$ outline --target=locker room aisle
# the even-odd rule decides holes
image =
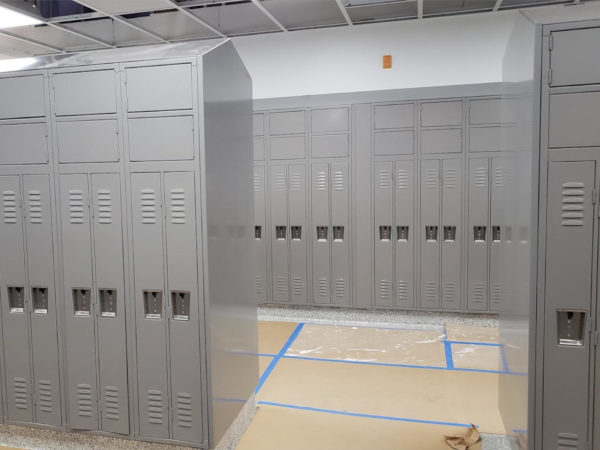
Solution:
[[[500,373],[518,374],[507,367],[503,349],[498,340],[498,329],[451,322],[426,329],[384,328],[319,324],[296,322],[260,321],[259,325],[260,379],[256,397],[259,408],[253,421],[238,445],[237,450],[300,449],[446,449],[441,436],[460,432],[471,423],[475,423],[483,434],[502,434],[504,430],[498,410],[498,377]],[[491,445],[495,438],[489,435],[482,448],[502,448]]]

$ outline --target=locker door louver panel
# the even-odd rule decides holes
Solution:
[[[185,428],[192,428],[193,423],[192,416],[192,396],[187,393],[177,393],[177,426]]]
[[[286,277],[279,276],[277,280],[276,285],[276,293],[281,296],[287,296],[288,292],[288,282]]]
[[[396,292],[396,296],[399,303],[404,304],[404,303],[409,301],[408,290],[409,283],[406,281],[398,280],[396,284],[397,288]]]
[[[302,178],[300,173],[296,172],[290,173],[289,182],[289,187],[290,191],[301,191],[302,189]]]
[[[11,190],[9,191],[4,191],[2,195],[3,205],[3,219],[5,224],[13,224],[17,223],[17,207],[16,192]]]
[[[112,202],[111,191],[107,189],[101,189],[97,191],[98,211],[98,223],[103,224],[112,224],[113,219]]]
[[[87,384],[77,384],[77,409],[79,417],[84,417],[88,418],[93,416],[93,394],[92,387]]]
[[[444,187],[449,189],[453,189],[458,187],[458,173],[456,169],[448,168],[444,170]]]
[[[52,382],[47,380],[39,380],[38,385],[39,409],[40,411],[48,413],[52,413],[54,409],[53,408]]]
[[[474,177],[474,186],[476,187],[485,188],[487,185],[487,168],[482,166],[481,167],[477,167],[475,170]]]
[[[293,277],[292,280],[292,295],[298,296],[302,296],[304,293],[304,283],[302,278],[298,277]]]
[[[580,182],[568,182],[562,184],[562,204],[561,225],[566,226],[584,226],[584,216],[585,208],[584,204],[585,190],[585,184]]]
[[[457,300],[456,298],[456,294],[457,288],[455,283],[454,283],[446,282],[448,283],[444,283],[443,292],[443,302],[446,303],[453,303]]]
[[[140,194],[141,200],[141,209],[142,217],[141,224],[156,224],[157,207],[156,202],[156,194],[154,189],[142,189]]]
[[[83,191],[74,189],[69,191],[69,220],[71,224],[84,224],[84,208]]]
[[[115,386],[106,386],[104,396],[104,418],[117,421],[120,419],[120,409],[119,392],[119,388]]]
[[[346,294],[345,289],[345,284],[344,279],[336,279],[335,282],[335,291],[334,293],[335,297],[340,298],[345,298]]]
[[[171,195],[171,222],[174,224],[186,224],[185,192],[184,189],[171,189],[170,193]]]
[[[253,186],[254,192],[261,192],[262,188],[261,178],[258,174],[254,174],[253,179]]]
[[[43,223],[43,217],[42,196],[41,191],[37,190],[32,190],[28,192],[29,214],[29,222],[32,224],[39,224]]]
[[[562,450],[571,449],[577,449],[581,448],[580,446],[579,437],[577,434],[569,433],[557,433],[557,449]]]
[[[472,297],[472,301],[477,304],[479,304],[483,306],[485,302],[485,285],[482,283],[475,282],[473,284]]]
[[[425,283],[425,298],[426,302],[433,304],[437,303],[438,291],[438,284],[434,282],[428,281],[426,282]]]
[[[334,169],[333,174],[333,181],[332,186],[334,191],[343,191],[345,187],[344,172],[340,171],[335,171]]]
[[[327,182],[328,175],[326,171],[324,170],[318,170],[316,174],[316,180],[315,187],[317,191],[326,191],[328,183]]]
[[[319,297],[329,298],[329,283],[327,278],[320,278],[318,281],[318,293]]]
[[[438,188],[439,180],[439,173],[437,169],[438,168],[434,169],[427,169],[425,172],[425,187],[428,189],[436,189]]]
[[[18,377],[13,379],[14,405],[17,409],[27,410],[29,402],[29,394],[28,387],[26,379]]]
[[[255,278],[255,291],[258,297],[262,299],[265,293],[263,277],[261,275],[257,275]]]
[[[379,171],[378,178],[378,184],[380,189],[391,189],[392,187],[393,180],[393,176],[392,172],[388,170],[383,169]]]
[[[388,300],[392,299],[393,293],[392,287],[392,283],[390,281],[386,280],[380,280],[380,295],[381,299],[385,299]]]
[[[147,393],[147,398],[148,420],[150,423],[158,425],[163,424],[163,397],[161,391],[155,390],[149,390]]]

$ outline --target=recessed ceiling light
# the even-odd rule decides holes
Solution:
[[[19,13],[7,8],[0,6],[0,29],[3,29],[21,26],[39,24],[43,22],[39,20],[24,14]]]

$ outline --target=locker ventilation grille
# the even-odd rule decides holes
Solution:
[[[561,218],[563,219],[561,223],[564,226],[584,226],[584,212],[585,208],[584,203],[585,189],[585,184],[581,182],[568,182],[563,184],[562,211]]]
[[[275,175],[274,184],[274,188],[277,192],[278,191],[284,192],[286,189],[286,178],[284,173],[278,173]]]
[[[24,410],[28,409],[28,400],[29,396],[26,379],[22,378],[13,378],[13,384],[15,408]]]
[[[294,277],[293,279],[292,277],[292,294],[296,297],[304,296],[304,283],[302,278],[298,277]]]
[[[333,189],[336,191],[343,191],[344,189],[345,184],[344,179],[344,172],[340,171],[334,171],[333,176]]]
[[[41,380],[38,382],[39,400],[39,407],[40,411],[47,413],[53,413],[52,385],[51,381],[45,380]]]
[[[504,172],[503,167],[499,166],[497,166],[494,170],[494,186],[497,188],[502,188],[504,184]]]
[[[92,417],[92,399],[93,399],[91,386],[87,384],[77,384],[77,397],[78,415],[82,417]]]
[[[260,296],[264,295],[264,281],[262,276],[258,274],[255,278],[255,286],[256,294]]]
[[[42,201],[41,192],[37,190],[33,190],[28,192],[29,208],[29,222],[32,224],[40,224],[43,222],[42,207]]]
[[[501,285],[498,283],[493,283],[492,285],[491,298],[493,304],[497,306],[501,304]]]
[[[162,392],[157,390],[148,390],[147,395],[148,421],[152,424],[163,424],[163,413]]]
[[[391,189],[392,185],[392,172],[391,172],[387,170],[380,170],[379,172],[378,179],[378,183],[379,189]]]
[[[301,176],[299,173],[292,173],[290,176],[290,186],[289,186],[291,191],[301,191],[302,187],[302,183]]]
[[[69,190],[69,220],[71,224],[84,224],[84,215],[83,192],[80,190]]]
[[[98,204],[98,222],[101,224],[112,224],[112,200],[111,191],[107,189],[100,189],[97,194]]]
[[[335,280],[335,296],[338,298],[344,298],[345,296],[345,284],[344,279],[340,278]]]
[[[172,189],[170,193],[171,195],[171,222],[174,224],[185,224],[186,222],[185,192],[183,189]]]
[[[4,191],[2,195],[3,202],[3,206],[4,224],[12,224],[17,223],[17,211],[16,192],[12,191]]]
[[[192,396],[187,393],[177,393],[177,426],[185,428],[192,428]]]
[[[318,296],[321,297],[327,298],[329,295],[329,283],[327,278],[319,278],[318,283]]]
[[[447,303],[451,304],[455,302],[456,300],[456,283],[447,282],[445,283],[444,284],[444,290],[443,297],[444,303]]]
[[[437,303],[438,290],[438,286],[436,282],[434,282],[428,281],[430,282],[425,282],[425,301],[428,303]]]
[[[397,172],[397,188],[400,189],[408,189],[409,187],[409,183],[410,179],[408,170],[404,169],[398,169]]]
[[[453,189],[458,187],[458,174],[457,170],[452,168],[453,169],[445,169],[444,172],[444,187],[446,188]]]
[[[261,178],[259,175],[255,174],[253,178],[253,184],[254,192],[261,192],[262,188],[261,190],[262,183],[261,182]]]
[[[276,292],[278,296],[287,296],[288,292],[287,288],[288,286],[288,281],[286,277],[280,276],[277,279],[276,288]]]
[[[571,449],[569,448],[577,449],[581,448],[578,435],[573,433],[558,433],[557,438],[557,448],[562,450],[563,449]]]
[[[104,417],[110,420],[119,420],[120,418],[119,388],[114,386],[106,386],[104,396]]]
[[[327,173],[324,171],[317,171],[316,175],[316,179],[315,183],[316,183],[315,189],[318,191],[326,191],[327,189]]]
[[[408,301],[408,283],[409,282],[400,280],[401,281],[397,281],[397,299],[399,302],[403,302],[403,303]]]
[[[380,280],[380,295],[381,299],[391,299],[392,297],[392,285],[390,281],[386,280]]]
[[[472,301],[479,304],[483,304],[485,300],[485,287],[483,283],[475,282],[477,283],[473,283],[472,297]]]
[[[154,189],[147,188],[149,189],[142,189],[140,193],[141,205],[141,220],[142,224],[156,224],[157,209],[156,200],[156,195]]]
[[[435,169],[428,169],[426,170],[425,179],[425,185],[427,189],[436,189],[438,188],[439,176],[438,171]]]
[[[484,167],[478,167],[475,169],[474,178],[474,186],[478,188],[483,188],[487,187],[487,169]]]

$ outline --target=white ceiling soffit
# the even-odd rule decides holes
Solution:
[[[32,55],[150,44],[242,35],[359,24],[382,21],[414,19],[477,12],[484,12],[523,7],[574,3],[597,4],[597,0],[355,0],[66,0],[54,3],[55,9],[65,15],[47,18],[41,17],[39,0],[0,0],[0,5],[46,22],[40,25],[30,25],[0,30],[0,54],[15,54]],[[50,0],[44,0],[46,9],[53,5]]]

